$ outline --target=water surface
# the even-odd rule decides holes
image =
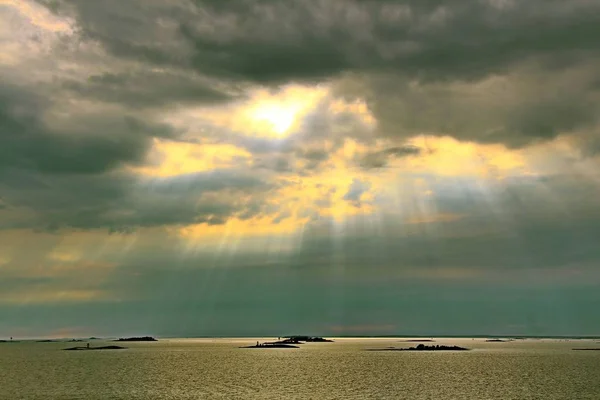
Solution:
[[[600,347],[600,343],[589,340],[527,340],[502,343],[487,343],[482,339],[436,339],[435,344],[454,344],[474,349],[468,352],[369,352],[364,349],[383,347],[410,347],[416,345],[400,339],[337,339],[335,343],[318,343],[304,344],[298,349],[240,349],[236,347],[271,339],[172,339],[149,343],[126,343],[127,350],[89,351],[71,352],[60,350],[74,343],[0,343],[0,399],[7,399],[315,399],[565,399],[600,399],[600,352],[572,351],[579,347]],[[106,345],[110,342],[92,341],[93,345]]]

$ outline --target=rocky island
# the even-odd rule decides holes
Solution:
[[[286,337],[284,341],[291,343],[312,342],[333,342],[333,340],[326,339],[321,337],[301,336],[289,336],[291,337]]]
[[[300,347],[292,344],[288,344],[281,342],[274,342],[260,343],[258,341],[256,345],[247,346],[239,347],[242,348],[264,348],[262,349],[271,348],[298,348]]]
[[[63,349],[64,350],[76,351],[101,350],[111,350],[126,349],[126,347],[116,346],[114,345],[110,346],[106,346],[92,347],[88,346],[80,346]]]
[[[391,347],[379,349],[367,349],[367,351],[466,351],[470,349],[457,346],[453,346],[437,345],[427,346],[420,343],[417,347],[403,348],[397,348]]]
[[[149,336],[145,336],[144,337],[140,337],[120,338],[114,341],[118,342],[154,342],[158,340],[154,338]]]

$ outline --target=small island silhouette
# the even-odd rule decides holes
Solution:
[[[79,351],[100,350],[111,350],[126,349],[126,347],[116,346],[114,345],[106,346],[90,347],[89,344],[86,346],[80,346],[63,349],[64,350],[75,351]]]
[[[138,337],[120,338],[114,341],[118,342],[151,342],[158,341],[158,340],[152,337],[148,336],[143,336],[145,337]]]
[[[333,342],[333,340],[327,339],[321,337],[303,336],[288,336],[290,337],[285,337],[285,339],[280,342],[289,343],[296,343],[300,344],[302,342]]]
[[[506,340],[496,338],[492,339],[489,339],[485,341],[488,342],[499,342],[503,343],[508,341]]]
[[[256,345],[245,346],[239,348],[298,348],[300,344],[304,344],[306,342],[333,342],[333,340],[326,339],[321,337],[303,336],[289,336],[281,340],[281,336],[278,341],[261,343],[257,342]]]
[[[295,345],[276,342],[258,343],[258,341],[256,345],[244,346],[239,348],[260,348],[264,349],[271,348],[298,348],[300,347]]]
[[[398,348],[392,347],[376,349],[367,349],[367,351],[466,351],[470,349],[457,346],[453,346],[437,345],[427,346],[423,344],[419,344],[419,345],[415,347],[405,348]]]

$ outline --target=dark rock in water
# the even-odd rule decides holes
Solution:
[[[57,342],[54,340],[49,339],[45,339],[43,340],[39,340],[36,342],[41,343],[48,343]]]
[[[498,339],[490,339],[486,340],[486,342],[507,342],[506,340]]]
[[[120,338],[114,341],[121,342],[153,342],[158,340],[154,338],[149,336],[144,336],[146,337],[136,337],[124,338]]]
[[[470,349],[457,346],[450,346],[440,345],[428,346],[421,344],[417,345],[419,346],[408,348],[397,348],[391,347],[379,349],[368,349],[368,351],[466,351]]]
[[[285,340],[290,341],[294,343],[305,342],[333,342],[333,340],[326,339],[321,337],[301,336],[293,336],[285,338],[287,339]]]
[[[575,348],[572,350],[581,351],[600,351],[600,348]]]
[[[407,339],[409,340],[404,340],[401,342],[412,342],[416,343],[427,342],[435,342],[435,340],[431,339]]]
[[[83,351],[92,350],[111,350],[126,349],[126,347],[112,345],[110,346],[90,347],[85,346],[81,346],[63,349],[64,350],[74,350],[79,351],[79,350]]]
[[[260,348],[264,349],[271,348],[299,348],[299,346],[291,345],[292,344],[274,343],[266,343],[262,344],[255,345],[240,347],[241,348]]]

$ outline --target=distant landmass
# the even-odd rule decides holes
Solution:
[[[239,348],[300,348],[296,345],[302,344],[306,342],[334,342],[331,340],[320,337],[306,336],[290,336],[281,340],[270,342],[261,343],[257,342],[256,345],[245,346]]]
[[[490,339],[486,340],[486,342],[506,342],[509,340],[497,339]]]
[[[153,342],[158,340],[154,338],[149,336],[145,336],[143,337],[134,337],[124,338],[120,338],[114,341],[121,342]]]
[[[441,345],[427,346],[420,343],[417,347],[403,348],[396,348],[392,347],[377,349],[367,349],[367,351],[465,351],[470,349],[465,348],[457,346],[449,346]]]
[[[321,337],[303,336],[288,336],[290,337],[286,337],[286,341],[291,342],[297,343],[302,342],[333,342],[333,340],[326,339]]]
[[[242,348],[260,348],[264,349],[271,348],[299,348],[299,346],[294,345],[290,344],[280,343],[264,343],[260,344],[248,346],[239,347]]]
[[[401,342],[413,342],[417,343],[424,342],[435,342],[435,340],[431,339],[407,339],[409,340],[404,340]]]
[[[110,346],[89,347],[87,346],[80,346],[69,348],[64,349],[62,350],[76,351],[80,351],[101,350],[111,350],[126,349],[126,347],[112,345]]]
[[[572,350],[581,351],[600,351],[600,348],[575,348]]]

